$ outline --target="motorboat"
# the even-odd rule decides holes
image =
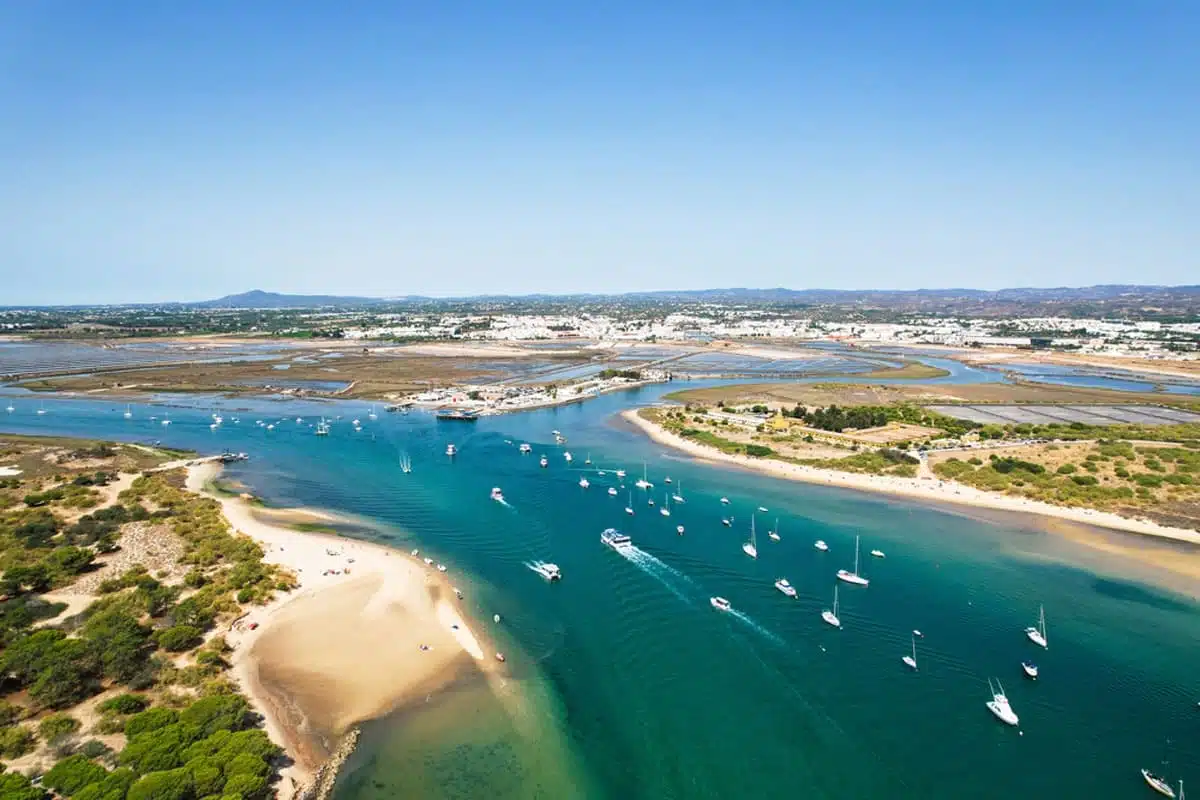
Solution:
[[[856,536],[855,566],[853,572],[842,569],[837,572],[838,579],[851,584],[865,586],[869,585],[869,580],[859,574],[859,537]]]
[[[424,560],[423,558],[424,562],[427,566],[432,566],[434,562],[433,563],[433,559],[429,557],[425,557]]]
[[[567,463],[571,463],[573,459],[572,455],[569,451],[565,451],[567,452],[564,452],[564,458]]]
[[[817,540],[814,544],[814,548],[819,551],[824,552],[829,550],[827,543],[823,540]]]
[[[493,500],[501,503],[505,502],[504,496],[500,487],[493,487],[491,491],[490,496]]]
[[[1013,711],[998,679],[994,687],[989,677],[989,688],[992,693],[992,700],[985,703],[988,710],[1001,721],[1010,726],[1018,726],[1020,717]]]
[[[1031,679],[1037,680],[1039,672],[1038,666],[1032,662],[1028,661],[1023,661],[1021,665],[1025,675]]]
[[[624,479],[626,476],[626,471],[622,469],[617,469],[614,474],[620,479]]]
[[[590,487],[590,482],[585,478],[581,478],[578,483],[581,488],[586,489]]]
[[[920,630],[916,629],[915,628],[912,632],[913,635],[918,638],[924,638],[923,634]]]
[[[886,558],[885,554],[882,550],[874,549],[870,551],[870,555],[873,557],[882,559]]]
[[[786,578],[781,578],[776,580],[774,585],[780,592],[789,597],[793,598],[797,597],[797,591],[789,582]]]
[[[613,528],[609,528],[602,533],[600,538],[603,544],[619,552],[631,549],[633,547],[631,538],[627,535],[621,533],[617,530]]]
[[[838,587],[835,583],[834,601],[832,610],[822,610],[822,618],[827,624],[840,629],[841,625],[840,619],[838,615],[839,609]]]
[[[618,493],[616,488],[614,487],[609,487],[607,491],[607,493],[611,496],[616,496]]]
[[[1026,628],[1025,633],[1030,640],[1043,648],[1048,648],[1048,644],[1046,632],[1044,605],[1040,609],[1038,626]]]
[[[672,480],[669,475],[664,478],[664,483],[668,485],[672,483]]]
[[[540,459],[539,462],[540,467],[545,468],[548,466],[548,461],[547,457],[543,455]]]
[[[419,549],[415,548],[411,551],[410,555],[414,556],[414,557],[418,555],[419,553]]]
[[[683,525],[678,525],[677,524],[676,529],[678,535],[682,535],[685,533],[685,529]]]
[[[731,527],[732,523],[732,518],[722,518],[722,524],[727,527]]]
[[[455,456],[457,452],[456,446],[452,444],[448,444],[446,450],[446,456]]]
[[[519,447],[519,452],[523,454],[531,453],[532,449],[531,445],[527,443],[522,443]]]
[[[725,497],[721,497],[720,499],[720,503],[724,505],[728,505],[730,503],[729,499]]]
[[[557,565],[550,563],[538,563],[533,566],[534,570],[544,577],[547,581],[554,582],[561,580],[561,571]]]
[[[443,564],[439,563],[436,565],[436,569],[440,572],[444,572],[443,573],[447,571],[447,567]]]
[[[915,641],[915,634],[911,638],[912,650],[911,655],[906,655],[902,657],[902,661],[914,671],[918,669],[916,660]]]
[[[767,508],[763,506],[759,506],[757,510],[761,513],[767,513],[768,509]]]
[[[502,663],[506,661],[504,654],[500,652],[495,652],[495,660]]]
[[[1173,788],[1169,785],[1165,779],[1155,775],[1146,769],[1140,769],[1141,773],[1146,783],[1156,792],[1169,798],[1176,798],[1176,794]],[[1182,800],[1182,784],[1181,782],[1180,793],[1180,800]]]
[[[716,596],[710,598],[710,604],[716,609],[723,612],[728,612],[732,610],[732,606],[728,600],[722,597]]]

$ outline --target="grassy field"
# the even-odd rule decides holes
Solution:
[[[920,362],[912,361],[900,367],[882,367],[866,373],[847,373],[848,377],[867,379],[909,379],[918,380],[938,378],[950,375],[949,371]]]

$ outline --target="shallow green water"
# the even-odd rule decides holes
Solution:
[[[66,400],[47,404],[49,414],[0,419],[6,430],[116,437],[203,448],[249,450],[255,458],[230,473],[273,502],[335,508],[371,521],[378,539],[406,550],[416,546],[449,565],[474,616],[508,653],[514,677],[499,693],[473,682],[371,725],[337,791],[339,799],[397,797],[514,798],[526,797],[733,798],[791,794],[820,798],[1029,797],[1082,798],[1146,796],[1137,768],[1147,766],[1200,786],[1200,612],[1197,601],[1114,574],[1097,574],[1065,563],[1095,563],[1094,553],[1012,522],[994,524],[894,500],[786,482],[705,466],[669,454],[613,420],[617,409],[655,398],[658,389],[552,410],[464,423],[438,423],[424,414],[366,416],[367,406],[239,400],[241,423],[208,430],[208,400],[172,410],[169,430],[149,421],[143,405],[129,423],[112,404]],[[688,500],[665,520],[633,489],[634,518],[623,513],[629,491],[606,495],[615,478],[595,470],[625,467],[630,488],[645,459],[661,505],[668,473]],[[861,534],[868,588],[841,587],[843,631],[831,630],[818,616],[832,601],[835,570],[852,566],[854,535]],[[988,676],[1000,677],[1021,720],[1021,733],[997,723],[985,709]],[[313,437],[307,423],[321,411],[362,418],[365,429],[356,435],[344,419],[327,438]],[[638,550],[627,558],[603,547],[597,537],[609,525],[631,534]],[[1022,635],[1045,606],[1051,646],[1043,653]],[[549,586],[525,565],[540,558],[561,565],[564,581]],[[760,504],[758,560],[741,552],[750,517]],[[919,627],[917,674],[900,663]],[[1043,675],[1036,684],[1022,678],[1020,660],[1036,659]],[[550,430],[565,432],[576,461],[569,468]],[[718,614],[707,602],[716,593],[730,599],[739,614]],[[786,599],[771,584],[784,575],[799,589],[799,599]],[[402,451],[412,458],[414,472],[403,476],[397,466]],[[494,485],[503,487],[509,508],[488,499]],[[252,422],[270,417],[279,426],[270,434]],[[777,516],[782,542],[766,540]],[[443,455],[451,440],[461,451],[452,461]],[[532,457],[517,454],[522,441],[535,445]],[[830,543],[829,554],[812,549],[817,537]],[[888,553],[883,561],[865,557],[873,547]]]

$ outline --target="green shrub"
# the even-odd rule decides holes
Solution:
[[[39,722],[39,731],[40,737],[49,744],[53,745],[80,729],[80,722],[76,719],[65,713],[50,714]]]
[[[30,728],[22,725],[17,725],[0,730],[0,755],[6,758],[18,758],[32,751],[36,742],[36,736]]]
[[[1058,467],[1057,473],[1061,475],[1068,475],[1074,473],[1077,469],[1075,465],[1070,463],[1066,463]]]
[[[158,645],[169,652],[181,652],[189,650],[201,643],[201,630],[189,625],[177,625],[161,631],[157,635]]]
[[[107,770],[91,761],[83,755],[75,754],[60,761],[43,776],[43,783],[62,795],[70,797],[89,784],[98,784],[108,776]]]
[[[149,700],[141,695],[126,693],[108,699],[98,705],[98,710],[102,712],[109,712],[126,715],[139,713],[149,707]]]

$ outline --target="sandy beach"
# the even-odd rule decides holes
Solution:
[[[620,415],[657,442],[709,461],[730,463],[776,477],[843,488],[896,495],[939,503],[949,503],[974,507],[1033,514],[1095,526],[1200,545],[1200,532],[1160,525],[1149,520],[1128,518],[1112,513],[1088,509],[1063,507],[1032,500],[991,493],[961,484],[936,478],[926,479],[862,474],[823,469],[766,459],[724,453],[714,448],[683,438],[639,416],[636,410],[626,410]]]
[[[449,578],[420,560],[382,546],[329,535],[300,532],[262,520],[243,498],[208,494],[219,501],[230,524],[262,545],[266,561],[286,567],[298,578],[300,588],[238,619],[225,635],[233,650],[233,675],[249,699],[264,716],[267,732],[296,762],[284,771],[277,796],[290,799],[309,783],[343,733],[357,722],[377,717],[452,683],[464,671],[494,671],[499,667],[462,616]],[[187,489],[199,492],[219,473],[220,465],[209,462],[188,467]]]

